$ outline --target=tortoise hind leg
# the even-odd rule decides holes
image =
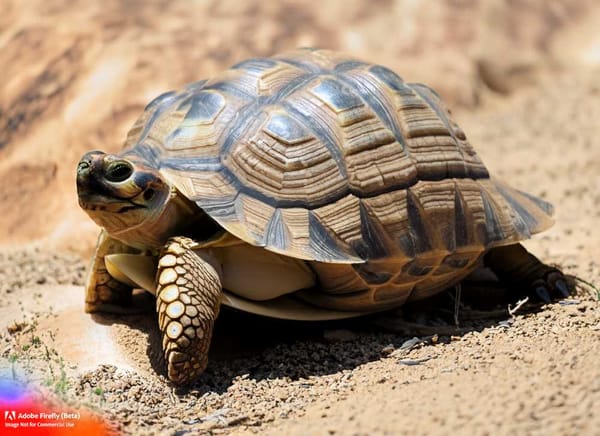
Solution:
[[[485,265],[491,268],[501,281],[518,292],[540,301],[548,303],[555,299],[563,298],[569,296],[569,290],[566,279],[561,271],[543,263],[537,258],[526,250],[520,243],[492,248],[484,258]]]

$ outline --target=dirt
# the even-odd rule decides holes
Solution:
[[[322,5],[294,2],[205,2],[192,7],[186,2],[109,2],[97,9],[88,3],[54,0],[25,8],[20,2],[4,1],[0,27],[0,65],[6,79],[0,86],[0,201],[4,205],[0,219],[0,377],[25,381],[49,401],[93,410],[126,434],[600,434],[600,315],[598,290],[591,285],[600,283],[600,234],[595,227],[600,219],[600,40],[596,35],[600,9],[585,1],[530,2],[438,2],[428,9],[413,2],[328,2]],[[281,322],[225,310],[218,320],[208,370],[191,389],[174,388],[165,379],[157,341],[156,320],[152,312],[126,316],[91,316],[83,313],[83,283],[97,228],[78,208],[74,188],[74,166],[82,152],[96,148],[117,151],[136,114],[153,95],[209,75],[248,56],[263,55],[300,45],[319,45],[343,50],[391,67],[410,80],[424,81],[439,89],[492,174],[555,204],[557,224],[525,245],[547,263],[558,265],[578,287],[567,300],[545,305],[527,305],[510,316],[506,306],[479,308],[466,297],[459,311],[460,330],[454,330],[452,290],[430,306],[409,307],[386,317],[414,322],[424,328],[393,333],[381,327],[381,317],[326,323]],[[151,306],[152,300],[141,294],[136,297]]]

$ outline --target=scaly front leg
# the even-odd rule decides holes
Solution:
[[[89,269],[85,287],[85,311],[89,313],[96,312],[123,313],[129,313],[128,306],[131,302],[132,287],[120,282],[110,275],[106,267],[104,257],[109,254],[116,253],[133,253],[135,250],[109,236],[103,229],[99,236],[95,252]]]
[[[196,244],[193,240],[183,237],[174,237],[169,240],[163,249],[158,263],[157,278],[157,296],[156,305],[161,333],[164,358],[167,365],[169,379],[176,384],[190,383],[204,371],[208,362],[208,354],[214,322],[218,315],[222,294],[220,265],[208,250],[192,251]]]

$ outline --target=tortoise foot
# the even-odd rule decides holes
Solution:
[[[98,267],[90,276],[86,287],[85,310],[89,313],[97,312],[116,313],[127,313],[125,309],[130,306],[132,298],[131,297],[132,289],[128,286],[119,282],[110,276],[104,267]]]
[[[131,305],[132,297],[132,287],[123,283],[111,276],[107,269],[104,258],[108,254],[118,252],[122,252],[127,253],[133,251],[128,247],[118,241],[113,239],[103,230],[100,234],[98,240],[95,253],[90,266],[85,286],[85,311],[89,313],[101,312],[110,313],[128,313],[127,308]]]
[[[565,277],[559,269],[545,264],[519,244],[494,248],[485,256],[485,262],[496,274],[502,283],[507,286],[515,297],[521,298],[527,296],[533,301],[546,303],[569,296],[570,290]]]
[[[562,272],[553,268],[541,278],[539,278],[533,281],[530,286],[529,295],[531,299],[546,303],[550,303],[551,301],[567,297],[571,294],[565,278]],[[549,268],[547,265],[543,265]]]

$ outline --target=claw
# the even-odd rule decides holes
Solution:
[[[535,290],[536,295],[537,295],[542,302],[547,303],[551,303],[551,298],[548,292],[545,287],[541,286],[537,286]]]
[[[554,283],[554,287],[558,290],[563,297],[567,297],[570,295],[568,287],[565,281],[561,279],[559,279]]]

